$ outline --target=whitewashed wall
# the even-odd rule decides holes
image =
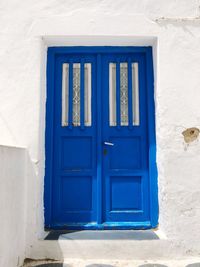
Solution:
[[[26,184],[25,173],[26,157],[27,155],[25,149],[21,148],[2,146],[0,146],[0,227],[1,231],[0,246],[0,266],[4,266],[13,267],[18,266],[23,262],[25,255],[25,245],[26,215],[25,209],[26,197]]]
[[[197,140],[187,147],[183,143],[182,132],[187,127],[200,127],[200,20],[199,0],[162,0],[125,0],[76,0],[34,0],[1,0],[0,7],[0,145],[23,146],[28,148],[34,167],[30,166],[27,179],[27,194],[26,205],[27,223],[26,246],[30,256],[30,249],[33,244],[37,244],[37,239],[43,236],[43,199],[45,108],[45,79],[46,47],[54,45],[152,45],[154,50],[156,119],[157,153],[159,187],[160,221],[159,227],[167,236],[178,255],[198,255],[200,250],[200,185],[200,144]]]

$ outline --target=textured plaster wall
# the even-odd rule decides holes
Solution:
[[[25,189],[27,194],[25,211],[27,216],[26,246],[30,256],[31,246],[37,243],[37,239],[44,236],[43,227],[43,199],[45,108],[45,79],[46,47],[54,45],[152,45],[154,50],[155,93],[156,113],[157,159],[158,166],[159,196],[160,213],[159,227],[165,234],[177,252],[181,248],[182,255],[199,255],[200,249],[200,233],[199,229],[200,211],[200,144],[198,140],[186,146],[183,141],[182,131],[189,127],[200,127],[200,20],[199,1],[195,0],[161,0],[138,0],[134,1],[128,0],[80,0],[76,1],[50,0],[41,1],[37,0],[1,0],[0,7],[0,144],[6,145],[27,147],[32,161],[26,179],[27,185]]]
[[[0,146],[0,219],[0,227],[1,231],[0,246],[0,266],[5,266],[10,267],[17,266],[23,262],[25,255],[25,241],[26,219],[25,207],[26,197],[26,193],[25,170],[24,166],[26,165],[26,153],[25,149],[21,148],[2,146]]]

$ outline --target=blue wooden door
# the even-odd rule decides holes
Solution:
[[[46,150],[45,208],[45,223],[47,228],[83,229],[144,228],[149,228],[157,225],[157,207],[155,157],[155,148],[152,78],[152,60],[150,48],[119,48],[114,47],[106,48],[96,47],[74,48],[50,48],[48,52],[47,103]]]
[[[148,153],[147,105],[146,81],[145,76],[145,63],[143,55],[139,54],[114,54],[103,56],[103,75],[104,79],[103,90],[103,122],[102,126],[103,130],[103,189],[103,220],[109,225],[119,225],[134,222],[140,223],[149,220],[149,212],[150,208],[149,195]]]
[[[53,220],[56,225],[69,225],[73,226],[82,223],[96,221],[97,206],[96,189],[97,191],[96,172],[97,161],[96,152],[96,115],[95,104],[96,100],[95,85],[95,72],[96,66],[95,57],[91,55],[71,55],[58,57],[56,61],[55,84],[55,113],[54,136],[54,158],[53,162],[54,168],[53,187],[52,216]],[[88,101],[87,105],[91,114],[87,114],[86,105],[86,97]],[[89,87],[90,92],[86,91]]]

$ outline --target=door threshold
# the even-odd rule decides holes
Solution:
[[[55,230],[100,230],[142,230],[155,228],[151,225],[150,221],[146,221],[144,222],[105,222],[101,224],[93,223],[82,223],[62,224],[55,224],[51,226],[45,228],[46,231]]]
[[[61,240],[65,241],[76,240],[107,240],[131,240],[135,241],[142,240],[158,240],[160,239],[157,233],[154,231],[150,229],[151,230],[103,230],[105,231],[99,230],[69,230],[71,231],[63,230],[54,230],[49,232],[45,239],[46,240]]]

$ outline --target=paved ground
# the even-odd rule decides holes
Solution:
[[[23,266],[26,267],[30,267],[34,266],[41,267],[200,267],[200,259],[193,259],[191,260],[186,260],[166,261],[159,261],[155,262],[145,261],[103,261],[93,260],[89,261],[89,260],[84,261],[76,260],[68,260],[64,262],[66,263],[47,261],[36,261],[28,262]]]

